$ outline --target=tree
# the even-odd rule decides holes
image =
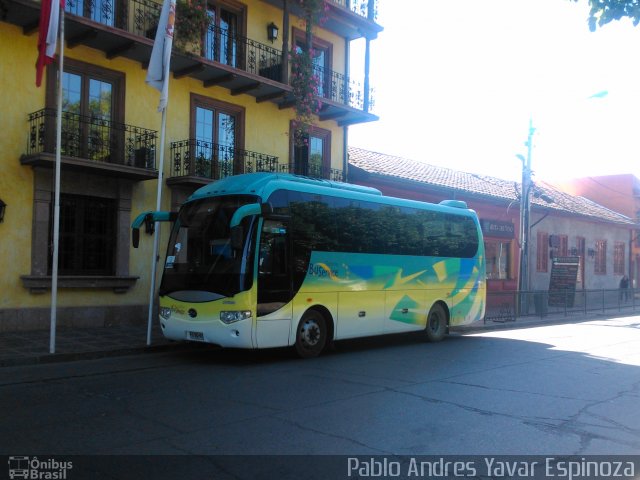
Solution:
[[[619,20],[624,17],[629,17],[632,21],[634,26],[637,26],[640,21],[640,0],[588,0],[591,7],[588,20],[590,30],[595,31],[597,27],[601,27],[614,20]]]

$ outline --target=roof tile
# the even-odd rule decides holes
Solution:
[[[520,183],[489,176],[459,171],[448,168],[431,165],[423,162],[349,146],[349,164],[372,174],[417,182],[438,187],[453,189],[476,195],[508,201],[519,201],[521,188]],[[580,196],[574,196],[559,190],[546,182],[536,181],[531,202],[534,206],[620,224],[636,224],[632,219]]]

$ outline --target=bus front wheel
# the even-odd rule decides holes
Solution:
[[[314,310],[309,310],[304,314],[299,323],[296,334],[295,350],[300,357],[305,358],[309,358],[314,357],[320,354],[324,348],[327,340],[327,330],[325,318],[318,312]]]
[[[434,304],[427,317],[426,334],[428,340],[432,342],[437,342],[443,339],[447,330],[447,317],[444,308],[439,304]]]

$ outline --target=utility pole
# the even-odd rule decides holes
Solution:
[[[529,131],[527,141],[525,145],[527,148],[527,154],[526,158],[521,155],[516,155],[522,162],[522,180],[520,206],[520,251],[519,280],[518,289],[521,293],[529,290],[529,254],[530,220],[530,196],[532,183],[531,176],[531,162],[533,142],[533,136],[535,132],[533,125],[532,118],[529,121]],[[522,315],[528,313],[528,298],[525,292],[521,296],[520,306]]]

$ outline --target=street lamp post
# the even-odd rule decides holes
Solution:
[[[531,164],[533,144],[533,137],[536,131],[533,125],[532,117],[530,118],[528,136],[525,146],[527,147],[527,152],[526,157],[520,154],[516,155],[522,162],[522,179],[520,209],[520,254],[518,286],[519,296],[519,307],[520,313],[524,315],[528,313],[528,290],[530,289],[529,260],[530,231],[531,195],[533,188]],[[607,97],[609,93],[608,90],[602,90],[588,97],[588,99],[599,99]],[[553,203],[553,200],[541,194],[540,198],[548,203]]]
[[[525,145],[527,148],[527,156],[516,155],[522,162],[522,179],[520,209],[520,257],[518,290],[521,292],[520,305],[521,314],[526,314],[528,311],[528,298],[525,292],[529,289],[529,248],[530,226],[530,197],[532,181],[531,178],[531,164],[533,137],[535,129],[531,118],[529,124],[529,131],[527,141]]]

